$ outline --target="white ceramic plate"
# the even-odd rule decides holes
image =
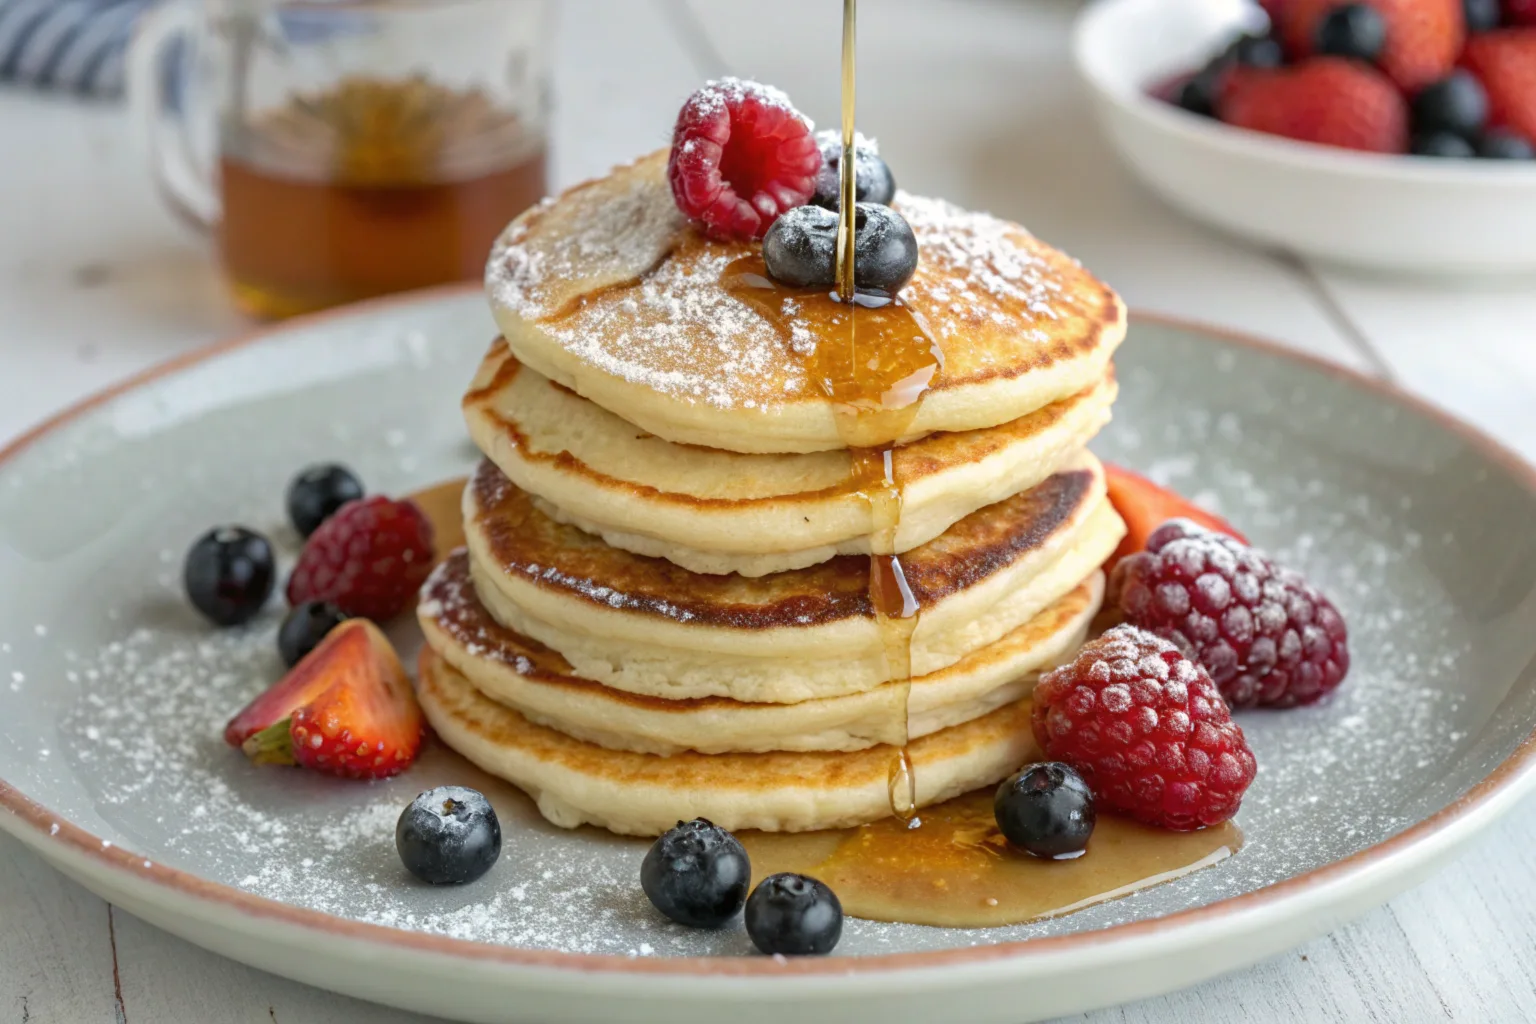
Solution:
[[[1187,113],[1146,94],[1149,86],[1198,67],[1225,42],[1264,17],[1249,0],[1101,0],[1083,12],[1074,35],[1074,61],[1107,134],[1131,170],[1168,202],[1201,221],[1252,241],[1320,259],[1387,271],[1429,275],[1507,276],[1536,274],[1536,164],[1374,155],[1296,142],[1231,127]]]
[[[1014,1022],[1050,1017],[1169,990],[1255,961],[1331,928],[1425,876],[1533,786],[1536,582],[1536,478],[1528,467],[1469,430],[1347,372],[1187,326],[1136,317],[1119,366],[1124,395],[1100,450],[1215,504],[1333,594],[1351,623],[1355,668],[1341,693],[1321,707],[1241,716],[1261,765],[1239,819],[1248,843],[1236,856],[1198,874],[1057,920],[997,930],[962,931],[850,921],[837,957],[784,963],[750,954],[741,928],[696,933],[666,923],[646,905],[636,880],[645,843],[548,827],[521,797],[436,747],[405,777],[372,786],[249,765],[218,740],[225,717],[280,673],[272,642],[277,606],[249,629],[215,633],[181,599],[178,564],[189,541],[213,522],[240,521],[272,533],[291,558],[298,541],[281,526],[281,489],[298,466],[316,459],[345,459],[377,490],[400,493],[458,474],[472,463],[456,401],[493,329],[479,294],[465,290],[397,300],[288,324],[154,373],[65,414],[0,455],[0,825],[101,896],[214,951],[312,984],[416,1010],[476,1021],[738,1021]],[[486,788],[508,835],[498,866],[475,886],[442,891],[411,883],[393,853],[393,819],[418,789],[450,780]]]

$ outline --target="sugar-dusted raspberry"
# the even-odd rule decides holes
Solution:
[[[678,206],[686,216],[702,223],[710,235],[718,238],[761,239],[779,215],[810,200],[823,159],[812,133],[812,124],[792,106],[784,92],[755,82],[726,78],[710,82],[690,97],[677,116],[668,168],[669,181]]]
[[[346,614],[383,622],[410,606],[433,565],[433,531],[430,523],[415,503],[374,496],[347,503],[311,535],[290,578],[286,597],[292,606],[308,601],[327,601]]]
[[[1181,518],[1162,525],[1148,539],[1145,551],[1122,560],[1113,571],[1110,594],[1128,622],[1163,636],[1203,665],[1232,707],[1266,706],[1287,707],[1314,702],[1341,684],[1350,664],[1345,623],[1335,606],[1294,571],[1283,569],[1244,544]]]
[[[1131,626],[1117,626],[1083,648],[1075,661],[1043,676],[1034,692],[1033,731],[1047,757],[1072,765],[1087,782],[1100,804],[1157,827],[1188,831],[1222,822],[1233,816],[1256,773],[1256,762],[1243,734],[1208,674],[1166,640]]]

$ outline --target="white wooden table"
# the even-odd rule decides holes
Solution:
[[[1066,34],[1075,6],[1054,0],[868,0],[861,14],[860,116],[905,186],[1013,217],[1077,256],[1121,290],[1133,308],[1162,311],[1262,335],[1392,379],[1440,403],[1536,459],[1536,280],[1522,288],[1463,290],[1372,280],[1241,246],[1182,220],[1132,183],[1095,131],[1067,64]],[[121,110],[0,92],[0,440],[129,373],[244,328],[224,297],[202,240],[184,234],[158,204]],[[1337,933],[1248,970],[1184,992],[1087,1017],[1094,1022],[1536,1020],[1536,803],[1527,803],[1450,870]],[[566,0],[557,57],[556,181],[567,184],[663,143],[680,101],[706,77],[735,72],[784,86],[804,110],[830,124],[836,113],[837,5],[828,0],[787,0],[752,6],[715,0]],[[291,983],[199,950],[110,907],[0,836],[0,1022],[390,1023],[425,1020]]]

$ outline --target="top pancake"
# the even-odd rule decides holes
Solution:
[[[683,221],[665,180],[666,152],[661,150],[520,215],[496,243],[486,272],[492,309],[512,351],[524,364],[663,439],[745,452],[811,452],[846,448],[833,404],[807,369],[817,343],[807,322],[791,317],[786,332],[722,287],[720,273],[732,260],[761,251],[758,243],[709,241]],[[921,246],[919,270],[900,298],[925,320],[942,354],[942,365],[916,413],[890,426],[899,436],[860,439],[862,444],[909,441],[937,431],[968,431],[1009,422],[1101,381],[1125,330],[1124,308],[1117,296],[1074,261],[1009,222],[902,192],[893,204],[910,222]]]

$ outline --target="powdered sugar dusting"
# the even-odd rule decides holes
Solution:
[[[842,145],[842,135],[840,129],[826,129],[815,133],[815,142],[824,155],[831,151],[840,150]],[[865,136],[862,132],[854,131],[854,146],[856,152],[862,152],[872,155],[879,155],[879,144],[876,138]]]
[[[926,312],[940,338],[960,336],[978,315],[1042,343],[1051,337],[1050,322],[1060,320],[1078,301],[1067,288],[1059,266],[1051,266],[1021,227],[983,212],[970,212],[942,199],[925,198],[899,191],[894,204],[910,222],[929,271],[913,282],[913,304]],[[934,316],[934,308],[950,314]]]
[[[699,116],[713,116],[750,101],[760,106],[776,108],[801,120],[809,130],[814,130],[814,122],[795,108],[787,94],[777,87],[754,81],[727,76],[717,80],[710,80],[690,100],[690,104]]]
[[[623,172],[574,188],[558,200],[548,199],[513,222],[496,243],[487,266],[486,287],[494,302],[525,320],[539,320],[559,314],[583,295],[637,279],[666,255],[685,222],[672,200],[660,155],[653,155]]]
[[[825,401],[820,388],[807,378],[806,365],[818,342],[816,325],[787,300],[783,326],[773,324],[722,286],[722,273],[734,260],[761,250],[755,244],[709,241],[690,228],[679,231],[675,206],[665,182],[661,153],[569,195],[515,226],[499,241],[487,278],[492,301],[582,363],[604,374],[687,402],[725,409],[770,409],[798,400]],[[899,193],[894,206],[911,222],[921,250],[920,269],[902,297],[920,313],[947,350],[946,367],[964,365],[967,343],[984,333],[989,340],[975,345],[993,363],[1028,361],[1034,349],[1067,335],[1097,332],[1102,308],[1085,306],[1077,293],[1090,279],[1078,265],[1043,246],[1019,226],[939,200]],[[510,336],[515,351],[530,342]]]

